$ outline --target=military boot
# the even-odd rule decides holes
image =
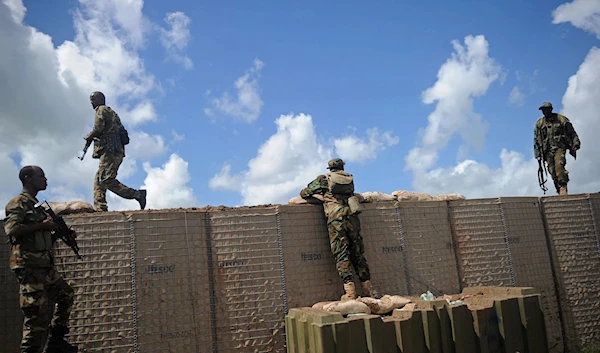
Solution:
[[[140,205],[141,210],[144,210],[146,205],[147,191],[144,189],[140,189],[139,192],[139,196],[136,198],[135,199]]]
[[[69,330],[68,327],[62,326],[57,326],[51,328],[48,341],[47,346],[44,353],[78,353],[78,347],[70,344],[65,340],[64,336],[68,334]]]
[[[346,294],[342,295],[341,300],[341,301],[352,300],[356,299],[356,291],[354,282],[350,282],[348,283],[344,283],[344,287]]]
[[[566,185],[562,185],[564,186],[560,186],[559,193],[559,195],[566,196],[564,195],[568,195],[568,190]]]
[[[370,280],[366,280],[368,281],[361,282],[361,286],[362,292],[363,297],[370,297],[376,299],[380,299],[380,296],[378,292],[373,288],[371,283]]]

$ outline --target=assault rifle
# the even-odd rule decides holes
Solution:
[[[83,256],[79,254],[79,248],[76,239],[76,234],[74,230],[66,224],[62,216],[56,215],[46,200],[38,202],[35,206],[36,208],[40,207],[45,204],[47,208],[42,208],[46,214],[50,216],[58,228],[53,235],[62,240],[72,249],[79,259],[83,259]]]
[[[538,182],[540,187],[543,191],[545,196],[545,194],[548,189],[545,185],[547,181],[548,171],[544,160],[542,159],[546,156],[545,155],[543,148],[543,144],[537,144],[539,149],[540,149],[540,158],[538,158]],[[545,173],[546,178],[544,178],[544,171]]]
[[[85,145],[83,149],[83,154],[80,158],[79,156],[78,159],[83,160],[84,157],[93,140],[94,139],[91,139],[87,140]]]

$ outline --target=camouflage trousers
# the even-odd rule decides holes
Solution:
[[[74,299],[74,290],[59,274],[54,267],[50,268],[26,268],[13,270],[19,282],[20,306],[24,315],[23,330],[21,345],[21,352],[40,353],[44,347],[49,327],[67,327]],[[50,303],[55,303],[53,316],[50,323]]]
[[[97,211],[107,211],[106,191],[109,190],[121,197],[127,199],[134,199],[139,197],[139,191],[123,184],[116,179],[119,168],[123,160],[123,156],[107,154],[102,154],[99,160],[99,165],[94,182],[94,209]]]
[[[547,154],[545,158],[546,162],[547,162],[548,170],[553,180],[555,186],[558,192],[559,187],[568,185],[569,179],[568,172],[565,167],[566,165],[566,150],[561,148]]]
[[[345,217],[339,219],[333,220],[328,223],[328,230],[330,241],[331,250],[336,262],[336,267],[339,275],[344,283],[353,282],[353,277],[352,266],[360,280],[365,281],[370,279],[370,270],[364,255],[364,249],[363,240],[360,234],[360,223],[358,217],[354,216]]]

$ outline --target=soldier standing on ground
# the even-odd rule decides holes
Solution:
[[[345,293],[341,300],[356,299],[356,292],[352,270],[353,266],[361,282],[362,296],[379,297],[378,293],[373,289],[370,280],[370,270],[364,255],[364,249],[363,240],[360,234],[360,223],[357,213],[353,212],[348,200],[354,196],[354,189],[353,176],[344,171],[344,161],[338,158],[328,161],[328,168],[330,172],[324,175],[320,175],[305,188],[300,191],[300,197],[307,198],[316,194],[322,195],[324,202],[324,211],[327,218],[327,224],[331,248],[335,260],[338,273],[344,284]]]
[[[23,185],[23,190],[19,195],[12,198],[5,207],[6,218],[4,224],[4,229],[11,242],[10,269],[16,276],[20,286],[20,306],[24,315],[23,330],[21,345],[21,353],[39,353],[44,346],[46,334],[50,329],[46,353],[69,353],[78,351],[77,347],[65,341],[64,336],[69,333],[68,323],[74,299],[74,291],[57,271],[54,264],[53,249],[56,238],[52,231],[58,228],[48,217],[44,210],[34,206],[39,202],[36,198],[38,192],[47,188],[47,180],[42,169],[37,166],[25,166],[20,170],[19,177]],[[50,325],[49,310],[49,302],[57,304]]]
[[[554,106],[549,102],[545,102],[538,108],[543,112],[543,117],[539,118],[536,123],[534,129],[534,154],[536,159],[546,162],[558,194],[561,195],[568,195],[567,185],[570,180],[566,167],[566,150],[569,149],[569,153],[576,159],[576,151],[580,149],[580,140],[572,124],[566,116],[552,112]]]
[[[141,210],[146,207],[146,190],[136,190],[125,185],[116,179],[119,168],[125,156],[125,149],[124,145],[128,143],[128,136],[124,142],[122,133],[126,131],[123,126],[119,117],[111,108],[105,105],[105,97],[103,93],[95,91],[90,96],[90,102],[95,111],[94,125],[93,130],[83,138],[88,142],[93,139],[94,143],[93,158],[99,159],[99,165],[94,182],[94,209],[97,211],[108,211],[106,196],[107,189],[121,197],[127,199],[134,199],[139,202]]]

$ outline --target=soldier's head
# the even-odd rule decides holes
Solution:
[[[43,170],[38,166],[33,165],[29,165],[22,168],[19,173],[19,178],[22,182],[23,186],[29,190],[36,192],[41,190],[45,190],[47,186],[47,179]]]
[[[342,159],[338,158],[334,158],[334,159],[329,160],[327,169],[332,170],[330,171],[340,170],[344,170],[344,167],[345,163]]]
[[[552,117],[553,115],[552,111],[553,109],[552,103],[548,102],[544,102],[539,108],[542,112],[545,117]]]
[[[97,91],[90,93],[90,102],[92,106],[94,109],[99,106],[105,104],[105,97],[103,93],[98,91]]]

